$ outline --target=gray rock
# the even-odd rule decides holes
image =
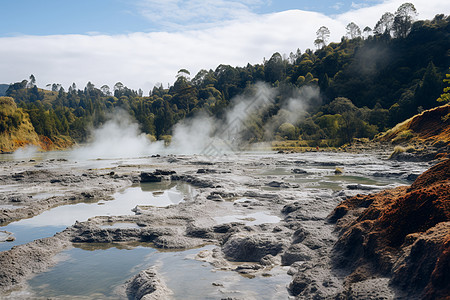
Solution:
[[[288,266],[298,261],[306,261],[310,260],[313,255],[314,257],[313,251],[309,248],[306,246],[302,244],[293,244],[286,250],[282,256],[282,264]]]
[[[160,175],[155,175],[154,173],[148,172],[141,172],[140,181],[140,182],[144,183],[151,182],[161,182],[162,180],[162,176]]]
[[[281,252],[286,247],[282,240],[276,238],[272,235],[266,234],[250,234],[238,233],[231,236],[223,246],[222,249],[226,256],[235,261],[258,262],[265,256],[269,254],[275,256]]]
[[[126,283],[126,293],[129,299],[134,299],[138,300],[145,299],[166,299],[171,293],[154,268],[153,267],[146,270],[142,271],[135,276]]]

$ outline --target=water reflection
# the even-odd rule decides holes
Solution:
[[[249,214],[241,215],[232,215],[226,216],[214,217],[214,219],[218,224],[222,224],[234,222],[240,222],[250,226],[255,225],[259,225],[269,223],[277,223],[281,221],[281,218],[277,217],[278,216],[269,215],[265,212],[258,212]]]
[[[265,277],[259,276],[252,279],[242,276],[235,272],[213,270],[211,264],[195,260],[195,255],[201,251],[210,250],[215,246],[207,246],[202,248],[176,252],[160,252],[150,247],[137,246],[131,249],[119,244],[102,245],[101,249],[90,246],[90,249],[75,248],[62,253],[63,261],[47,272],[38,275],[29,281],[33,297],[44,297],[73,298],[77,297],[103,299],[121,299],[116,293],[117,287],[142,270],[152,266],[158,266],[159,271],[167,285],[173,292],[173,299],[218,299],[230,297],[237,297],[245,299],[288,299],[286,284],[291,279],[281,267],[266,271],[272,276]]]
[[[114,194],[112,200],[102,200],[92,203],[79,203],[61,206],[46,211],[39,215],[32,218],[21,220],[0,228],[0,230],[5,230],[12,233],[16,240],[12,242],[0,242],[0,251],[4,251],[9,249],[13,246],[23,244],[37,239],[51,236],[67,227],[72,225],[77,221],[84,221],[96,216],[110,216],[133,215],[132,209],[139,205],[162,207],[175,204],[192,199],[196,193],[194,188],[187,183],[174,183],[161,184],[148,183],[130,187]]]

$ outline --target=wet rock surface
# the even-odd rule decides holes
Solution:
[[[181,182],[190,184],[196,191],[192,199],[165,207],[139,205],[122,216],[98,216],[83,222],[77,222],[54,236],[28,243],[0,253],[0,296],[25,287],[30,277],[54,265],[57,254],[73,245],[106,244],[131,244],[136,243],[161,250],[181,251],[214,244],[212,249],[199,251],[195,258],[219,270],[238,273],[250,278],[267,276],[273,268],[282,267],[292,276],[292,282],[286,282],[286,298],[309,299],[345,299],[346,295],[358,299],[388,299],[396,293],[389,287],[390,279],[366,277],[349,280],[348,271],[342,271],[342,266],[358,268],[357,262],[365,246],[358,246],[368,225],[360,223],[347,233],[347,229],[360,215],[367,215],[368,223],[380,215],[378,210],[368,210],[376,200],[375,196],[354,196],[361,193],[375,192],[386,187],[396,187],[405,181],[405,174],[420,173],[429,167],[429,163],[413,163],[397,166],[397,162],[381,160],[379,155],[347,155],[328,153],[318,157],[313,154],[268,154],[215,157],[213,161],[197,156],[163,156],[144,158],[134,164],[119,163],[103,168],[88,168],[71,165],[69,161],[7,162],[0,165],[0,182],[3,187],[0,204],[8,208],[0,209],[0,221],[3,226],[11,221],[34,216],[56,206],[110,199],[118,190],[138,184],[161,184]],[[443,227],[428,232],[421,237],[409,236],[410,251],[406,251],[397,265],[399,279],[411,267],[433,259],[442,253]],[[171,292],[157,266],[139,272],[126,283],[126,294],[129,299],[160,299],[170,297]],[[427,259],[416,256],[425,246],[436,250]],[[386,199],[406,191],[408,187],[400,187],[386,194]],[[444,269],[440,273],[433,268],[431,275],[436,277],[435,285],[439,285]],[[333,175],[337,166],[345,168],[345,177]],[[395,266],[391,260],[379,258],[389,269]],[[218,221],[218,217],[231,216],[230,221]],[[377,177],[374,173],[389,174],[389,178]],[[337,248],[348,249],[348,253],[338,254]],[[268,216],[278,218],[275,222],[263,219]],[[217,283],[214,287],[220,292],[224,285]],[[352,236],[346,242],[342,236]],[[398,286],[410,284],[399,281]],[[21,206],[13,209],[12,204]]]
[[[144,300],[161,299],[166,299],[170,297],[171,291],[167,287],[158,274],[155,268],[150,268],[140,272],[126,283],[126,291],[128,299]]]
[[[348,272],[346,279],[347,286],[351,287],[374,276],[384,275],[390,278],[387,282],[398,291],[393,290],[393,297],[399,297],[403,294],[408,298],[442,299],[449,295],[448,275],[450,271],[448,263],[449,259],[449,250],[450,230],[449,226],[450,216],[450,159],[438,164],[418,177],[410,187],[401,187],[376,194],[368,195],[359,195],[349,199],[340,204],[329,217],[330,222],[337,222],[337,227],[340,232],[339,240],[334,244],[332,256],[335,268]]]

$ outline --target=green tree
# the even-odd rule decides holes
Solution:
[[[417,107],[421,106],[424,109],[429,109],[437,105],[436,100],[439,96],[442,90],[442,82],[440,77],[433,62],[430,62],[428,65],[421,82],[416,90],[415,95],[415,106]]]
[[[444,93],[440,95],[440,97],[436,100],[439,102],[450,102],[450,75],[448,72],[445,76],[447,77],[442,81],[448,85],[443,89],[443,91]]]
[[[393,28],[395,36],[401,38],[405,38],[409,33],[411,29],[413,21],[417,15],[417,11],[412,3],[404,3],[396,11],[393,24]]]
[[[353,22],[351,22],[346,26],[347,36],[348,38],[352,39],[356,38],[361,37],[361,31],[359,26]]]
[[[281,81],[283,79],[285,70],[284,63],[283,59],[279,52],[275,52],[269,60],[265,65],[264,70],[265,68],[265,77],[267,82],[274,83],[277,81]]]
[[[325,26],[321,26],[317,31],[316,33],[317,37],[314,43],[318,48],[322,48],[326,46],[329,38],[330,36],[330,30]]]
[[[391,33],[394,21],[394,15],[389,12],[385,12],[380,19],[376,24],[374,28],[374,33],[378,35],[386,34],[389,35]]]

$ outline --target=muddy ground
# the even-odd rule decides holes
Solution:
[[[291,282],[286,282],[286,287],[292,299],[345,299],[350,296],[361,299],[390,299],[402,296],[401,292],[389,285],[389,278],[371,278],[345,286],[346,268],[335,269],[330,259],[330,252],[338,238],[335,226],[326,219],[336,206],[348,197],[361,193],[367,194],[412,181],[431,164],[387,161],[387,154],[366,154],[358,155],[338,153],[297,154],[253,153],[217,157],[187,156],[166,156],[142,158],[131,161],[93,161],[92,166],[64,159],[51,159],[18,161],[8,160],[0,162],[0,222],[2,226],[14,221],[35,216],[53,207],[87,201],[91,202],[110,199],[116,191],[140,182],[159,181],[186,182],[196,188],[195,196],[179,204],[161,208],[144,206],[138,206],[122,216],[99,216],[73,225],[51,237],[41,239],[0,252],[0,296],[15,298],[33,296],[20,294],[27,289],[27,280],[57,263],[57,254],[78,244],[91,243],[125,243],[140,242],[159,249],[185,250],[208,245],[215,247],[197,252],[196,259],[209,263],[215,268],[248,276],[265,276],[273,267],[282,266],[292,277]],[[170,299],[171,293],[155,266],[137,274],[117,289],[118,296],[131,299]],[[384,180],[384,186],[349,181],[340,175]],[[256,213],[271,217],[271,222],[254,224],[251,216]],[[106,228],[101,225],[121,223],[138,224],[132,228]],[[4,232],[0,236],[5,244],[14,237]],[[333,184],[317,184],[323,177]],[[229,220],[223,216],[235,216]]]

